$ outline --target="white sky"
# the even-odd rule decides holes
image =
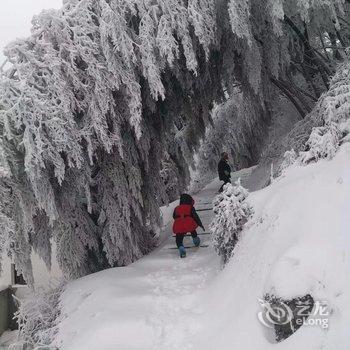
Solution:
[[[32,16],[40,13],[42,9],[53,8],[58,8],[62,5],[62,0],[0,0],[0,66],[4,62],[3,49],[7,43],[17,38],[27,37],[30,33],[31,23]]]

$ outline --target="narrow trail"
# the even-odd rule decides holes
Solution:
[[[204,248],[200,247],[187,250],[187,257],[180,260],[175,244],[171,231],[172,221],[163,228],[163,243],[153,252],[128,267],[111,269],[80,279],[69,284],[62,297],[63,313],[62,320],[55,345],[64,349],[105,350],[109,349],[138,350],[170,350],[175,349],[190,350],[196,348],[185,340],[194,337],[198,329],[197,317],[202,313],[200,294],[217,274],[220,268],[219,259],[211,247],[211,235],[201,235],[201,244],[210,246]],[[194,196],[196,209],[210,209],[220,186],[219,180],[215,180]],[[198,212],[207,231],[213,214],[211,210]],[[242,184],[250,176],[252,169],[247,169],[233,174],[232,183],[241,176]],[[185,237],[185,246],[193,246],[192,237]],[[103,336],[103,346],[95,340]],[[81,332],[92,336],[80,337]],[[168,209],[167,217],[172,210],[171,205]]]
[[[154,350],[170,350],[180,348],[186,350],[194,349],[193,345],[186,343],[186,339],[190,339],[194,337],[198,328],[196,321],[196,316],[202,313],[200,293],[214,277],[220,269],[219,259],[211,248],[211,235],[201,235],[201,245],[208,245],[208,248],[194,248],[187,251],[187,258],[179,259],[177,250],[171,250],[174,245],[174,238],[169,238],[160,249],[159,254],[164,254],[166,259],[173,261],[171,267],[167,266],[150,275],[150,281],[154,287],[154,310],[149,320],[154,329]],[[207,231],[213,215],[212,209],[212,202],[217,193],[221,183],[216,179],[194,197],[196,207]],[[245,170],[232,174],[232,184],[240,177],[243,183],[248,179],[251,170]],[[192,237],[185,237],[185,246],[193,246]],[[171,223],[165,228],[166,236],[171,235]]]

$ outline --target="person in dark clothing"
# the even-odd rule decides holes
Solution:
[[[182,194],[180,197],[180,204],[174,209],[173,216],[174,222],[173,227],[173,231],[176,236],[176,243],[179,250],[180,256],[183,259],[186,255],[186,251],[183,245],[183,240],[187,232],[190,232],[193,240],[194,245],[198,247],[200,244],[200,240],[198,236],[196,231],[197,227],[201,227],[204,232],[204,227],[194,207],[194,200],[190,195],[186,194]]]
[[[221,158],[218,164],[218,170],[219,180],[224,182],[219,190],[219,192],[222,192],[223,190],[224,185],[231,182],[231,168],[229,164],[228,163],[228,153],[224,152],[221,154]]]

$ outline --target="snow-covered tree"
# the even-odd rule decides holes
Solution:
[[[316,161],[321,158],[333,158],[338,148],[342,138],[350,132],[350,61],[347,61],[338,68],[337,72],[331,81],[329,90],[322,96],[317,105],[314,112],[323,125],[314,128],[306,144],[306,150],[300,153],[300,162],[307,163],[311,161]]]
[[[7,47],[6,54],[10,66],[0,79],[0,128],[1,142],[10,176],[0,182],[3,195],[0,206],[3,217],[15,221],[15,229],[8,232],[9,250],[27,281],[31,282],[30,254],[33,248],[50,265],[52,240],[56,243],[58,262],[67,277],[77,277],[104,267],[126,265],[152,249],[156,245],[155,233],[160,222],[159,207],[175,195],[169,174],[179,174],[178,187],[185,187],[189,180],[189,165],[211,119],[210,112],[214,103],[223,102],[225,93],[231,96],[237,84],[252,106],[257,106],[268,125],[270,96],[277,91],[286,95],[304,117],[312,105],[327,87],[336,62],[345,55],[339,43],[348,41],[348,25],[341,20],[345,4],[340,0],[312,1],[192,0],[65,0],[62,9],[46,11],[33,19],[32,35],[28,39],[18,40]],[[255,135],[255,118],[244,123],[244,135]],[[319,53],[314,46],[323,44]]]
[[[287,138],[287,145],[293,145],[292,141],[297,135],[300,140],[296,149],[297,151],[286,152],[282,168],[286,168],[290,164],[296,161],[306,164],[324,158],[330,159],[334,156],[342,141],[350,132],[350,63],[347,59],[343,64],[339,66],[336,73],[330,82],[330,87],[328,91],[322,95],[314,109],[310,114],[306,123],[308,131],[305,133],[298,125]],[[314,128],[310,128],[313,124]]]
[[[339,129],[336,124],[333,123],[324,127],[318,127],[314,128],[305,146],[309,149],[306,151],[301,153],[302,161],[303,163],[307,163],[313,160],[316,161],[321,158],[333,158],[338,148],[341,134]]]
[[[64,289],[65,284],[62,281],[58,286],[45,290],[40,290],[22,300],[15,297],[15,299],[18,305],[18,310],[15,315],[19,328],[19,342],[13,345],[14,348],[26,348],[39,348],[49,346],[57,333],[57,325],[60,319],[60,297]],[[23,345],[28,343],[28,347]]]
[[[215,250],[220,257],[224,266],[228,262],[232,255],[235,246],[239,238],[239,235],[249,218],[253,214],[253,209],[246,200],[248,196],[248,192],[241,184],[239,178],[235,185],[227,184],[224,187],[223,192],[216,197],[213,203],[213,210],[215,215],[210,225],[210,229]]]
[[[203,187],[204,185],[217,176],[217,165],[223,151],[229,153],[229,162],[233,170],[250,166],[254,164],[258,161],[260,153],[259,148],[263,142],[265,134],[267,121],[269,118],[268,113],[262,109],[260,104],[256,103],[252,103],[252,99],[248,91],[244,93],[237,90],[229,100],[215,107],[212,114],[213,123],[208,126],[204,137],[195,158],[195,172],[192,177],[191,190],[195,192]]]

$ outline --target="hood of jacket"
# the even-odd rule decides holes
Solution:
[[[180,205],[183,204],[194,205],[194,203],[195,203],[193,198],[188,194],[181,194],[180,199]]]

